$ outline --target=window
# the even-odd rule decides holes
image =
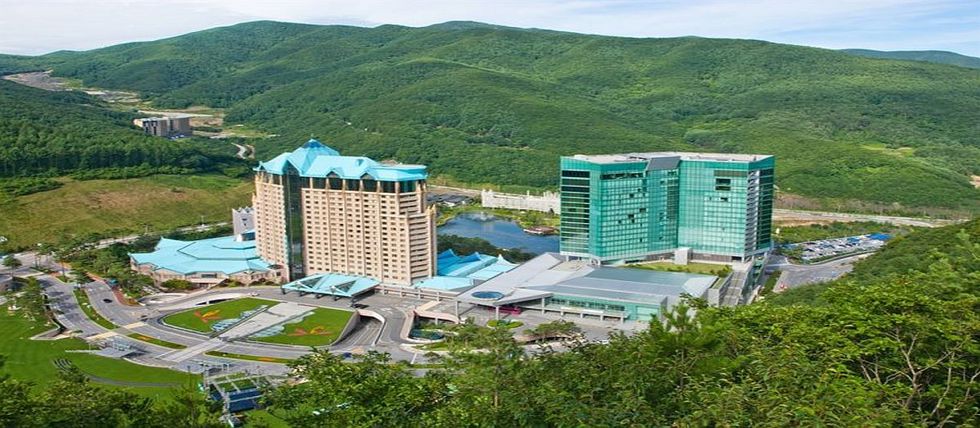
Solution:
[[[571,177],[588,178],[591,174],[587,171],[579,171],[567,170],[563,170],[561,173],[562,177]]]

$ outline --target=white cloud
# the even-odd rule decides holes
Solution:
[[[116,0],[102,1],[0,0],[0,52],[37,53],[58,49],[84,49],[133,40],[148,40],[216,26],[259,19],[327,24],[334,23],[373,25],[385,23],[421,26],[452,20],[469,20],[524,27],[535,27],[589,33],[642,37],[663,37],[687,35],[762,39],[829,47],[874,47],[887,49],[960,48],[968,54],[980,55],[980,38],[970,29],[980,27],[980,7],[975,0],[640,0],[498,0],[494,1],[456,0],[413,1],[349,0],[267,0],[247,1],[225,0]]]

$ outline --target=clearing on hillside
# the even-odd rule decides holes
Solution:
[[[231,208],[247,205],[253,186],[251,182],[214,175],[192,175],[186,176],[158,175],[140,178],[109,180],[67,181],[58,189],[5,199],[0,197],[0,235],[8,237],[11,247],[33,246],[40,242],[54,242],[66,236],[94,233],[120,235],[149,228],[153,230],[166,230],[206,222],[228,221]]]

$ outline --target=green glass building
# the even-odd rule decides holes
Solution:
[[[771,249],[774,156],[765,155],[722,154],[664,152],[608,155],[579,155],[561,158],[561,254],[576,257],[591,258],[604,263],[639,261],[665,257],[676,250],[689,248],[693,258],[721,261],[741,261]]]

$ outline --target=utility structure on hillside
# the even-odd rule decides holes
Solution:
[[[362,156],[343,156],[312,138],[299,149],[260,163],[256,170],[253,204],[259,256],[279,267],[285,280],[292,281],[317,273],[336,273],[374,278],[380,282],[405,286],[436,275],[435,208],[426,206],[426,167],[421,165],[387,165]]]
[[[768,155],[662,152],[604,155],[579,155],[561,158],[561,229],[560,250],[562,255],[590,259],[603,264],[674,258],[676,263],[685,264],[689,258],[722,262],[744,261],[772,249],[771,234],[775,158]]]
[[[171,138],[174,137],[183,137],[192,135],[192,128],[190,122],[190,116],[174,116],[172,117],[159,117],[134,119],[133,124],[142,129],[148,135]]]

